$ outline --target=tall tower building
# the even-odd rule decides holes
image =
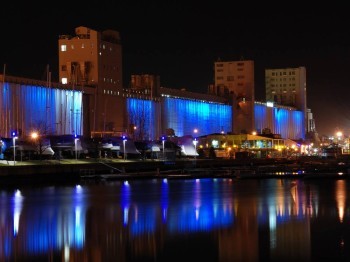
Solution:
[[[106,30],[101,33],[86,27],[80,26],[75,29],[75,35],[60,35],[58,40],[59,66],[59,79],[60,83],[69,85],[73,88],[80,86],[83,91],[84,86],[95,87],[95,93],[91,96],[84,96],[83,100],[84,108],[91,110],[88,115],[84,120],[89,122],[90,133],[118,131],[125,129],[125,124],[122,120],[125,106],[122,105],[123,99],[120,97],[123,89],[122,72],[122,49],[119,32],[111,30]]]
[[[299,67],[297,68],[271,69],[265,69],[265,76],[266,100],[280,105],[291,106],[296,108],[304,113],[304,129],[306,130],[307,113],[306,90],[306,71],[305,67]]]
[[[227,96],[231,97],[232,101],[233,116],[232,131],[237,134],[242,133],[251,133],[254,129],[254,103],[255,99],[254,90],[255,86],[254,73],[254,61],[247,60],[245,61],[232,61],[226,62],[218,61],[214,63],[214,67],[215,81],[213,89],[211,92],[219,96]]]

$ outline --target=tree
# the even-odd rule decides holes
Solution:
[[[38,121],[33,127],[32,129],[31,138],[33,140],[33,144],[35,148],[35,150],[39,158],[39,160],[42,160],[44,155],[50,154],[48,155],[52,156],[51,151],[52,151],[51,147],[50,142],[46,137],[47,135],[51,134],[51,129],[47,124],[46,122],[42,121]]]
[[[135,106],[130,107],[128,118],[129,124],[129,133],[132,134],[134,139],[140,141],[145,140],[146,137],[149,136],[149,132],[147,130],[147,121],[149,121],[150,117],[150,111],[149,104],[141,100],[136,104],[133,105]]]

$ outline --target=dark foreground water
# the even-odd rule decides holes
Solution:
[[[92,182],[74,186],[26,187],[15,189],[0,189],[0,261],[208,261],[350,261],[350,182],[346,180],[317,180],[265,179],[261,180],[209,179],[177,180],[159,180]]]

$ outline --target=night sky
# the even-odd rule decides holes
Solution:
[[[314,115],[317,130],[320,135],[333,135],[338,129],[350,136],[350,49],[350,18],[344,1],[344,6],[317,6],[311,7],[295,2],[277,2],[273,5],[264,3],[257,5],[254,1],[239,5],[234,1],[219,1],[197,4],[177,1],[100,1],[93,3],[74,1],[42,4],[29,2],[19,3],[2,3],[2,31],[0,61],[2,65],[6,64],[6,74],[16,76],[46,80],[46,68],[48,64],[52,73],[52,81],[58,81],[58,36],[62,34],[74,34],[75,27],[85,26],[98,31],[112,29],[120,32],[123,50],[123,64],[124,86],[128,85],[131,74],[155,74],[160,76],[161,86],[172,88],[185,88],[190,91],[205,93],[209,84],[213,83],[214,74],[213,65],[219,58],[223,61],[255,60],[255,84],[256,100],[264,101],[265,96],[264,77],[265,69],[305,66],[307,73],[307,102]]]

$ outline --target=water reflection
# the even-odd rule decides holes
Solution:
[[[88,183],[76,186],[58,187],[23,188],[14,190],[0,189],[0,261],[31,261],[36,260],[85,261],[135,261],[156,260],[161,261],[186,260],[192,256],[209,261],[255,261],[259,260],[274,261],[286,260],[291,261],[301,260],[306,261],[329,258],[340,260],[350,258],[350,250],[347,246],[350,228],[346,222],[349,218],[349,207],[346,203],[349,185],[348,180],[330,180],[326,181],[308,180],[271,179],[259,180],[237,180],[223,179],[164,180],[120,181],[105,183]]]

